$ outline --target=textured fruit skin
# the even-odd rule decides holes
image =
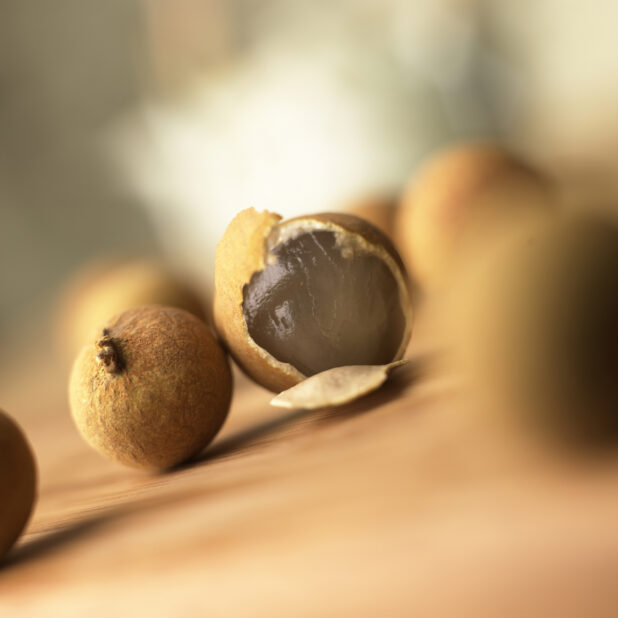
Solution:
[[[576,215],[521,230],[480,262],[454,296],[449,308],[457,320],[456,335],[457,355],[469,382],[492,417],[500,418],[565,444],[618,445],[618,256],[618,226],[615,222],[589,215]]]
[[[277,392],[287,389],[302,380],[304,376],[289,365],[284,367],[273,363],[267,353],[253,344],[249,336],[242,309],[243,301],[243,288],[250,280],[255,271],[263,270],[266,264],[267,255],[265,240],[281,219],[279,215],[265,211],[260,213],[251,208],[240,212],[230,223],[217,247],[215,262],[215,290],[213,312],[216,329],[236,362],[253,380],[270,390]]]
[[[214,438],[227,416],[232,392],[232,376],[226,355],[207,325],[187,311],[169,307],[147,306],[128,310],[113,318],[104,328],[118,357],[110,370],[98,358],[105,349],[105,336],[82,349],[73,366],[69,389],[72,414],[78,429],[89,444],[108,458],[130,466],[159,470],[169,468],[195,456]]]
[[[484,241],[482,234],[494,235],[501,225],[509,228],[513,218],[552,209],[553,197],[550,183],[542,174],[499,146],[486,143],[477,143],[450,148],[434,155],[421,167],[404,192],[396,219],[395,240],[415,281],[426,291],[433,291],[441,287],[459,261],[466,242]]]
[[[35,500],[37,477],[35,460],[31,449],[21,429],[8,415],[0,410],[0,560],[13,545],[23,530],[31,514]]]
[[[256,345],[249,335],[243,312],[243,287],[250,282],[253,274],[264,269],[269,257],[266,240],[281,221],[281,216],[267,211],[260,213],[251,208],[240,212],[230,223],[218,246],[215,261],[215,277],[214,318],[216,329],[238,365],[257,383],[274,392],[281,392],[299,383],[306,377],[291,365],[279,362],[266,351]],[[390,239],[381,231],[358,217],[342,213],[321,213],[294,218],[287,221],[282,225],[305,223],[310,226],[312,222],[336,227],[338,231],[358,236],[367,244],[378,248],[390,257],[395,264],[408,305],[406,310],[407,326],[399,353],[393,360],[399,360],[403,355],[411,334],[411,310],[407,285],[407,275],[402,260]]]
[[[203,301],[194,290],[162,264],[153,259],[144,258],[120,261],[105,261],[93,262],[82,269],[70,282],[65,292],[60,307],[57,332],[58,346],[64,356],[72,361],[83,346],[96,336],[102,324],[112,317],[130,308],[148,305],[172,306],[186,310],[202,319],[207,320],[206,308]]]

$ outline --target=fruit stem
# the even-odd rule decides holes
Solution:
[[[97,342],[97,347],[101,349],[97,354],[97,361],[102,364],[108,373],[120,373],[123,368],[123,362],[117,342],[110,335],[108,329],[103,329],[102,336]]]

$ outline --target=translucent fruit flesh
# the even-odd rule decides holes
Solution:
[[[273,247],[270,254],[277,260],[261,271],[254,274],[243,290],[243,312],[250,336],[261,347],[281,362],[288,363],[307,376],[338,366],[387,364],[393,360],[400,347],[406,323],[400,300],[398,283],[386,263],[371,253],[340,247],[335,232],[317,229],[304,232]]]

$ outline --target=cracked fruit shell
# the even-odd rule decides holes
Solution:
[[[285,221],[277,214],[246,209],[232,220],[216,250],[214,320],[218,331],[236,361],[251,378],[271,391],[280,392],[310,376],[335,367],[353,365],[381,365],[402,359],[411,334],[412,312],[405,268],[391,241],[378,229],[360,217],[344,214],[326,213],[299,217]]]

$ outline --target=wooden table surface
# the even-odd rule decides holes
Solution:
[[[89,449],[74,430],[66,402],[64,369],[45,354],[34,354],[18,361],[3,377],[1,406],[17,418],[27,432],[37,456],[40,472],[39,500],[27,531],[0,569],[0,617],[196,616],[225,617],[403,616],[428,617],[618,616],[618,475],[615,465],[574,464],[522,450],[507,438],[483,431],[461,411],[451,379],[428,370],[424,353],[432,344],[417,337],[410,347],[411,366],[402,368],[383,389],[345,407],[314,412],[284,411],[269,406],[270,394],[238,376],[231,414],[221,434],[196,463],[162,475],[145,474],[108,462]]]

